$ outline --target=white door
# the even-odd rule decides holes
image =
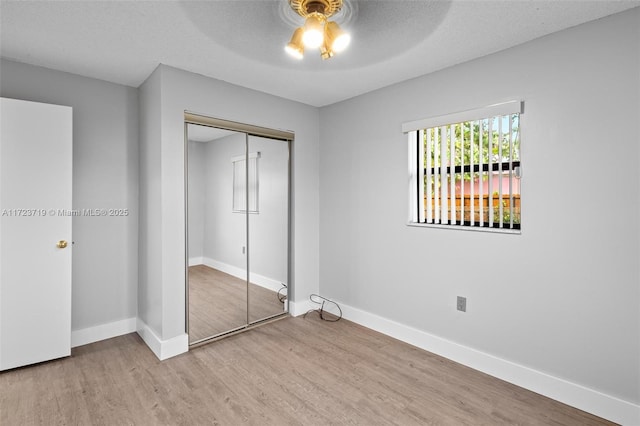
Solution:
[[[68,107],[1,98],[0,109],[1,122],[0,133],[0,370],[8,369],[70,355],[71,321],[71,296],[72,164],[72,109]]]

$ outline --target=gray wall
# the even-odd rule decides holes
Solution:
[[[188,141],[188,201],[189,205],[188,210],[188,255],[189,259],[201,259],[204,255],[205,204],[206,200],[205,159],[207,143]]]
[[[199,250],[195,245],[198,241],[203,245],[202,256],[246,271],[246,258],[241,249],[247,245],[245,214],[232,211],[233,185],[233,169],[231,158],[244,155],[245,151],[245,134],[238,133],[206,143],[190,142],[188,143],[201,145],[194,149],[204,149],[201,159],[189,160],[190,187],[189,194],[195,196],[189,200],[189,243],[190,249]],[[249,152],[260,152],[261,156],[258,161],[259,187],[259,214],[249,214],[249,230],[250,268],[252,272],[279,282],[287,282],[287,189],[286,178],[288,173],[287,160],[287,143],[281,141],[249,137]],[[203,175],[202,183],[190,178],[193,166],[194,177],[199,173]],[[192,193],[191,183],[195,184],[193,192],[202,191],[201,197]],[[195,210],[204,199],[200,213]],[[199,256],[190,251],[189,258]],[[199,224],[198,212],[204,225]],[[190,148],[189,154],[198,154]],[[191,223],[195,224],[193,233]]]
[[[287,162],[288,158],[286,142],[256,137],[249,137],[249,152],[261,152],[261,156],[258,161],[259,177],[259,214],[249,214],[249,237],[250,271],[277,282],[287,283],[287,175],[288,171]],[[303,298],[308,298],[308,294],[302,293]]]
[[[140,124],[139,129],[140,163],[139,188],[140,192],[139,205],[140,212],[139,231],[139,250],[138,254],[139,268],[138,295],[138,318],[152,329],[158,332],[162,330],[162,269],[158,267],[150,267],[161,261],[162,250],[161,229],[161,217],[158,213],[161,205],[161,175],[160,126],[161,116],[160,91],[161,79],[160,70],[156,69],[139,88],[139,110]]]
[[[206,187],[205,204],[205,221],[203,233],[204,237],[203,248],[204,257],[246,270],[246,259],[241,247],[246,246],[246,218],[244,214],[232,212],[233,182],[233,167],[230,158],[245,155],[246,135],[238,133],[207,143],[205,150],[205,169],[204,178]]]
[[[640,36],[638,27],[640,8],[630,12],[583,25],[483,58],[399,84],[321,109],[320,182],[320,288],[323,294],[353,307],[633,403],[640,402],[639,209],[640,194],[638,124],[640,113]],[[475,232],[408,227],[407,137],[400,130],[403,122],[490,105],[510,100],[525,100],[525,113],[522,119],[522,234],[518,236]],[[467,296],[468,313],[456,312],[456,295]]]
[[[136,89],[102,81],[2,59],[0,63],[0,96],[70,106],[73,110],[73,209],[120,208],[129,209],[129,217],[74,217],[73,221],[72,330],[79,330],[125,319],[135,318],[137,314],[137,290],[138,264],[137,259],[138,225],[138,102]]]

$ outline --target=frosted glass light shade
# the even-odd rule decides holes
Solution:
[[[301,27],[296,29],[290,41],[286,47],[285,45],[285,51],[289,54],[297,59],[302,59],[304,55],[304,47],[302,39],[304,33],[304,29]]]
[[[344,51],[350,43],[351,39],[350,35],[342,30],[336,22],[332,21],[326,23],[325,30],[327,39],[329,47],[332,51],[338,53]]]
[[[304,30],[304,34],[302,37],[302,41],[305,47],[310,48],[316,48],[320,47],[323,43],[324,39],[324,34],[322,22],[320,18],[314,15],[310,15],[307,19],[305,23]]]

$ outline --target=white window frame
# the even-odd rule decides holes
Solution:
[[[248,213],[259,214],[259,187],[258,160],[261,156],[260,152],[248,153],[249,169],[246,169],[247,156],[243,155],[242,156],[232,157],[231,161],[233,166],[233,186],[232,211],[235,213],[247,213],[246,205],[248,200],[249,206]],[[248,186],[246,183],[248,177]]]
[[[482,220],[482,225],[474,222],[472,205],[472,216],[470,222],[465,222],[463,216],[457,224],[454,209],[452,209],[450,218],[446,205],[439,205],[439,199],[447,199],[447,192],[455,193],[454,179],[450,179],[450,185],[434,185],[434,200],[435,206],[431,206],[431,197],[425,197],[423,182],[425,178],[425,171],[433,169],[435,165],[430,164],[430,156],[427,154],[425,161],[424,144],[418,141],[424,140],[426,129],[440,128],[440,134],[461,123],[478,121],[516,114],[520,115],[518,122],[518,139],[521,140],[522,121],[521,117],[524,112],[524,101],[511,101],[480,108],[407,122],[402,125],[402,130],[408,137],[409,214],[407,226],[415,226],[515,234],[521,234],[521,224],[514,225],[512,209],[509,223],[503,223],[503,204],[499,203],[499,222],[493,223],[493,196],[492,179],[489,179],[489,216]],[[512,164],[513,158],[509,157],[508,167],[510,180],[507,190],[511,209],[513,208],[511,181],[521,177],[521,163],[516,167]],[[433,176],[435,182],[449,175],[442,167]],[[490,159],[488,164],[474,166],[479,168],[485,166],[490,172],[495,167],[505,167],[492,164]],[[447,147],[440,144],[441,154],[436,149],[435,156],[446,155]],[[500,199],[505,199],[503,195],[502,180],[500,178],[498,191]],[[427,133],[427,136],[437,138],[437,132]],[[433,207],[433,217],[425,218],[425,210],[430,217]],[[475,196],[472,184],[470,196]],[[442,224],[441,217],[446,218],[447,222]],[[513,145],[510,132],[510,150]],[[454,141],[450,139],[452,153]],[[500,137],[502,137],[502,127],[500,127]],[[474,169],[472,163],[469,169]],[[464,196],[460,202],[464,203]],[[459,208],[463,212],[463,205]]]

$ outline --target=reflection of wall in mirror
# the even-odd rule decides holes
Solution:
[[[191,267],[193,265],[203,264],[204,232],[205,192],[204,187],[205,182],[204,177],[204,157],[206,144],[200,142],[188,141],[188,225],[189,229],[188,240],[189,262]]]
[[[242,251],[246,244],[246,214],[232,212],[233,190],[233,164],[229,159],[245,153],[245,134],[235,134],[207,143],[189,141],[189,265],[204,264],[244,278],[246,271],[246,258]],[[260,209],[259,214],[249,214],[250,254],[252,281],[276,290],[287,280],[288,162],[288,143],[281,141],[250,137],[250,151],[261,153],[258,170]]]

